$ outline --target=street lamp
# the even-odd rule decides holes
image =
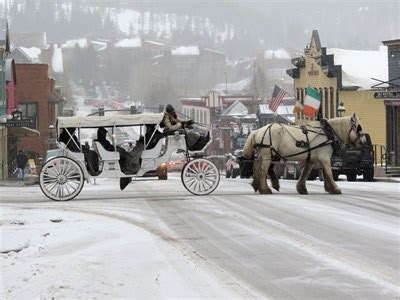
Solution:
[[[227,75],[227,71],[224,71],[225,77],[225,94],[228,94],[228,90]]]
[[[343,117],[345,113],[346,109],[343,102],[340,102],[340,104],[337,108],[337,116],[339,117]]]

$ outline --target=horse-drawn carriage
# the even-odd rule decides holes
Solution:
[[[96,129],[103,127],[115,134],[117,128],[138,126],[142,132],[146,125],[154,125],[157,131],[165,114],[144,113],[135,115],[91,116],[58,117],[56,127],[58,149],[48,151],[46,159],[39,176],[39,185],[44,194],[49,198],[56,201],[64,201],[74,199],[81,191],[85,182],[92,178],[112,178],[141,177],[150,171],[155,171],[160,165],[169,161],[172,153],[183,150],[186,154],[186,162],[181,174],[181,179],[185,188],[194,195],[206,195],[214,191],[219,184],[220,176],[217,167],[210,161],[202,157],[203,151],[189,151],[186,145],[186,138],[187,132],[185,128],[174,131],[165,131],[159,139],[155,141],[155,130],[148,140],[144,139],[144,148],[140,157],[140,168],[134,173],[124,173],[120,165],[120,154],[115,146],[115,151],[107,151],[98,141],[93,140],[90,149],[98,155],[99,171],[95,174],[89,171],[85,160],[84,147],[79,143],[78,147],[80,151],[74,152],[69,149],[66,144],[59,141],[61,132],[70,128],[76,128],[78,135],[76,140],[80,141],[81,129],[89,128]],[[76,142],[71,134],[71,142]],[[148,146],[153,143],[152,149]]]

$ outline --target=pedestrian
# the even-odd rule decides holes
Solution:
[[[25,169],[28,159],[22,150],[19,150],[18,154],[16,158],[17,162],[18,173],[18,177],[20,180],[24,180],[25,176]]]

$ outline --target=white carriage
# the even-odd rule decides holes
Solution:
[[[108,178],[141,177],[150,171],[155,171],[162,164],[170,161],[171,154],[179,150],[186,153],[186,163],[181,172],[181,179],[185,188],[194,195],[206,195],[214,191],[219,184],[220,176],[218,169],[212,162],[202,157],[203,151],[189,151],[186,146],[186,129],[181,129],[176,131],[165,132],[152,149],[147,149],[150,142],[154,137],[154,133],[148,140],[144,140],[144,149],[141,155],[141,162],[140,169],[134,174],[127,174],[122,172],[119,161],[121,154],[117,151],[108,151],[98,142],[93,139],[91,149],[97,153],[99,160],[99,173],[94,175],[89,172],[86,166],[82,145],[78,142],[79,152],[71,152],[64,143],[57,142],[58,149],[49,150],[44,164],[39,175],[39,185],[44,194],[49,198],[56,201],[64,201],[73,199],[80,193],[84,185],[85,181],[89,182],[90,178]],[[68,128],[76,128],[79,142],[81,129],[105,127],[115,135],[117,127],[126,127],[150,125],[155,125],[157,129],[162,121],[164,113],[144,113],[133,115],[58,117],[56,126],[58,142],[62,130]]]

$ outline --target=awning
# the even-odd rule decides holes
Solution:
[[[67,128],[69,127],[74,128],[78,127],[85,128],[111,127],[114,126],[120,127],[121,126],[130,126],[150,124],[158,124],[162,122],[165,113],[142,113],[144,114],[122,115],[100,116],[82,116],[62,117],[58,117],[57,122],[57,128]]]
[[[27,127],[8,127],[8,135],[10,135],[16,137],[38,137],[40,136],[40,132],[34,129],[29,128]]]

